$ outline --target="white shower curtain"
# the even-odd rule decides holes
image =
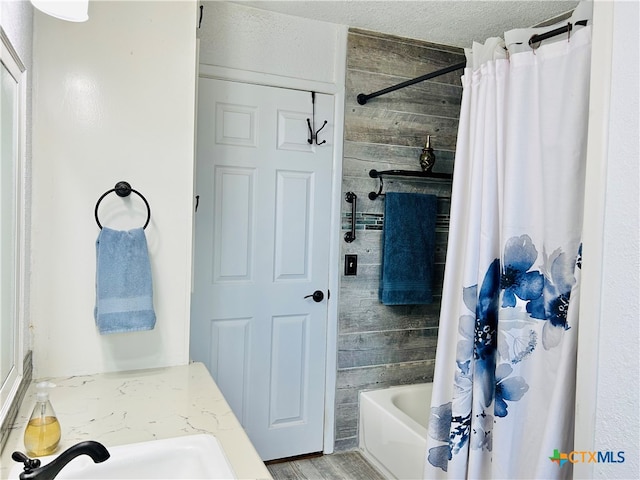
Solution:
[[[573,430],[579,286],[591,46],[590,26],[544,43],[533,52],[527,45],[512,39],[523,32],[506,32],[507,57],[502,39],[491,39],[467,52],[453,186],[450,229],[425,466],[425,478],[541,478],[570,478],[573,468],[565,455],[573,450]]]

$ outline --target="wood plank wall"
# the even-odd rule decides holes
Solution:
[[[431,137],[437,160],[433,171],[452,172],[461,96],[460,70],[371,100],[362,107],[355,100],[359,93],[369,93],[463,61],[465,57],[460,49],[354,29],[348,35],[345,118],[345,133],[342,194],[351,191],[357,194],[356,241],[342,244],[342,263],[346,254],[358,254],[358,271],[356,276],[342,276],[340,289],[336,407],[336,451],[357,447],[358,423],[358,392],[362,390],[432,381],[448,229],[451,182],[398,179],[385,179],[385,191],[406,191],[438,194],[438,206],[435,287],[436,294],[432,305],[384,306],[378,302],[384,199],[368,200],[368,192],[378,189],[378,181],[367,176],[370,169],[393,169],[420,170],[419,157],[428,133]],[[351,205],[345,201],[342,210],[343,233],[350,229]]]

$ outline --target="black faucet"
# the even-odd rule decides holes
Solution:
[[[91,457],[95,463],[100,463],[108,459],[110,455],[106,448],[100,443],[95,441],[84,441],[70,447],[51,462],[44,466],[40,466],[41,462],[37,459],[31,459],[21,452],[13,452],[12,457],[14,461],[24,463],[24,470],[19,476],[20,480],[53,480],[65,465],[78,456],[85,454]]]

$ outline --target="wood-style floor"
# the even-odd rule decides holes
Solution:
[[[345,452],[300,459],[277,463],[268,463],[267,467],[274,480],[384,480],[383,476],[363,458],[359,452],[355,451]]]

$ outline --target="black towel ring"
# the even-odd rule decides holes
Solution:
[[[99,220],[98,215],[98,208],[100,203],[103,199],[106,196],[110,193],[115,192],[118,196],[123,197],[129,196],[132,192],[138,195],[144,202],[146,206],[147,210],[147,220],[142,228],[145,229],[149,223],[151,217],[151,213],[149,204],[144,196],[140,193],[134,189],[132,189],[129,183],[125,181],[121,181],[116,184],[114,188],[104,193],[98,200],[95,207],[95,219],[97,224],[101,229],[103,228]]]

